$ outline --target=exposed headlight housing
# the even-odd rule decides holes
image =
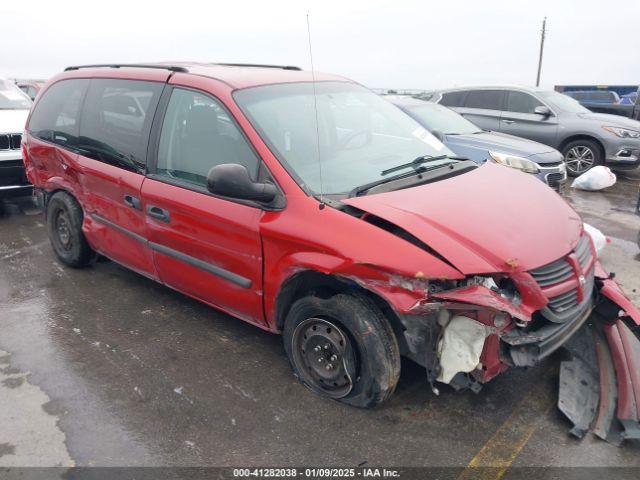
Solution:
[[[640,131],[630,129],[626,128],[611,126],[603,126],[602,128],[607,131],[621,138],[640,138]]]
[[[489,154],[494,161],[502,165],[517,169],[527,173],[537,174],[539,171],[538,165],[534,162],[525,158],[504,153],[489,151]]]

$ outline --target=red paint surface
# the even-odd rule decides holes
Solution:
[[[616,415],[619,419],[624,420],[638,421],[640,417],[638,406],[640,399],[640,342],[619,319],[614,323],[606,325],[604,329],[611,352],[616,373],[617,383],[618,402]]]
[[[515,170],[487,163],[471,172],[435,183],[407,189],[350,199],[346,203],[383,218],[407,230],[450,261],[457,269],[466,274],[498,272],[526,271],[547,264],[569,253],[575,246],[582,230],[582,220],[561,197],[548,191],[548,187],[536,179]]]
[[[167,223],[147,216],[146,233],[148,240],[232,272],[251,280],[251,287],[244,288],[166,254],[154,251],[153,256],[160,280],[165,284],[253,323],[262,323],[263,318],[261,301],[262,279],[262,257],[259,227],[260,210],[150,179],[146,179],[142,188],[141,196],[144,210],[150,204],[170,211],[171,221]]]
[[[603,285],[600,291],[602,294],[611,300],[621,308],[627,316],[629,316],[636,324],[640,326],[640,312],[624,294],[615,281],[611,279],[605,279]]]

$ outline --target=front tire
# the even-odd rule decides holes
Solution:
[[[83,213],[81,206],[72,196],[65,192],[60,191],[53,194],[48,203],[46,213],[48,233],[51,244],[56,255],[60,261],[71,267],[78,268],[86,266],[92,262],[96,255],[90,247],[82,231]]]
[[[389,398],[395,389],[400,375],[400,353],[392,327],[377,306],[366,297],[338,294],[328,298],[313,296],[304,297],[293,304],[287,316],[283,333],[284,347],[296,376],[303,384],[316,393],[356,407],[365,408],[374,407]]]
[[[562,152],[564,156],[568,174],[573,177],[581,175],[595,166],[604,164],[604,154],[599,144],[595,141],[584,139],[579,139],[568,143],[564,148]]]

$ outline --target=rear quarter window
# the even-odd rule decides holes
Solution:
[[[464,103],[467,92],[463,91],[456,91],[454,92],[449,92],[442,94],[442,99],[438,103],[445,106],[450,107],[463,107]]]
[[[614,100],[614,95],[612,92],[604,91],[595,91],[597,92],[592,92],[590,95],[592,100],[604,102],[613,102]]]
[[[68,148],[76,148],[78,143],[79,129],[79,124],[78,120],[82,102],[89,84],[89,79],[70,79],[58,82],[49,87],[36,105],[29,121],[28,130],[34,137]]]
[[[146,154],[150,129],[157,104],[164,85],[163,83],[131,80],[109,79],[92,79],[82,111],[82,121],[78,145],[81,154],[90,158],[134,171],[142,169],[146,163]]]
[[[494,110],[502,110],[504,101],[504,91],[500,90],[471,90],[468,94],[465,100],[464,107],[467,108],[472,108]]]

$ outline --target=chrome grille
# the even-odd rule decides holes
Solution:
[[[577,304],[577,298],[578,292],[576,288],[565,293],[559,295],[549,300],[548,307],[555,312],[560,312],[569,309]]]
[[[543,315],[552,321],[559,323],[566,321],[580,312],[588,301],[594,282],[594,268],[587,269],[592,260],[592,252],[589,237],[585,234],[580,240],[573,251],[581,267],[584,277],[583,287],[585,293],[583,302],[578,302],[579,293],[577,288],[568,291],[548,298],[548,304],[542,311]],[[529,272],[544,292],[546,288],[575,277],[575,273],[568,259],[565,257],[533,270]]]
[[[588,237],[584,236],[580,241],[576,247],[575,251],[574,251],[584,272],[588,264],[591,259],[591,251],[589,242]]]
[[[11,134],[10,139],[11,149],[20,149],[22,136],[21,134]]]
[[[558,260],[537,269],[531,271],[530,273],[536,281],[541,287],[549,286],[565,280],[571,277],[574,273],[572,268],[565,258],[562,258]]]
[[[557,187],[565,180],[565,176],[563,173],[559,172],[554,172],[556,173],[551,173],[546,176],[547,184],[552,187]]]
[[[20,149],[22,136],[21,134],[0,134],[0,150],[16,150]]]

